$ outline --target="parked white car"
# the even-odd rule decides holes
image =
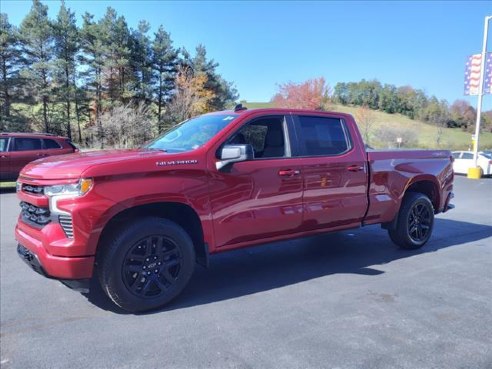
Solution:
[[[454,158],[453,169],[455,173],[464,174],[468,174],[468,169],[474,167],[473,156],[474,156],[472,151],[453,151],[452,154]],[[477,164],[482,170],[482,176],[492,175],[492,152],[479,152],[478,157]]]

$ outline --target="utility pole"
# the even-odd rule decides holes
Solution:
[[[484,93],[483,88],[485,73],[485,65],[487,48],[488,26],[489,20],[492,19],[492,16],[485,16],[484,32],[483,43],[481,57],[481,64],[479,86],[478,95],[477,114],[475,131],[474,152],[474,159],[473,157],[474,166],[468,169],[468,178],[479,179],[481,176],[481,168],[477,165],[478,158],[479,138],[481,117],[482,103]]]

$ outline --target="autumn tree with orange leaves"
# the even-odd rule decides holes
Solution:
[[[175,80],[176,92],[173,98],[167,107],[166,116],[167,125],[172,125],[200,114],[210,111],[210,103],[216,96],[212,90],[205,88],[209,77],[204,73],[198,73],[194,74],[190,68],[186,67],[180,67]]]
[[[365,142],[369,146],[372,133],[372,127],[376,120],[375,117],[374,111],[369,108],[365,105],[357,108],[355,114],[355,118]]]
[[[276,107],[291,108],[300,109],[321,110],[325,109],[329,100],[330,88],[323,77],[320,77],[315,79],[311,79],[301,83],[295,83],[291,82],[279,85],[279,91],[272,99],[272,101]]]

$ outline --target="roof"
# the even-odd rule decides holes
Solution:
[[[19,137],[32,137],[49,138],[64,139],[68,139],[68,137],[60,136],[53,134],[48,133],[30,132],[0,132],[0,137],[10,137],[14,136]]]
[[[253,108],[251,109],[247,108],[247,109],[236,111],[232,110],[228,110],[213,112],[207,114],[224,114],[240,116],[241,115],[249,115],[253,113],[259,113],[270,114],[274,113],[281,114],[310,114],[333,115],[351,117],[351,114],[333,111],[314,110],[304,109],[277,108]]]

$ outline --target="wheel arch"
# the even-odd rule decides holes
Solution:
[[[410,182],[404,192],[403,196],[410,192],[416,192],[421,193],[427,196],[430,200],[433,205],[435,212],[438,212],[440,208],[440,204],[441,200],[440,198],[439,187],[435,179],[428,177],[418,178]]]
[[[427,196],[431,202],[434,208],[435,213],[439,212],[439,206],[441,201],[439,193],[439,187],[435,179],[429,176],[423,177],[416,177],[409,181],[407,185],[401,195],[399,201],[397,209],[395,214],[391,221],[387,222],[381,224],[382,228],[387,229],[394,229],[396,225],[401,208],[404,201],[405,196],[409,193],[421,193]]]
[[[204,232],[200,218],[196,211],[189,205],[181,202],[171,202],[161,201],[142,204],[126,208],[114,214],[103,226],[97,244],[96,257],[104,247],[105,240],[115,231],[126,223],[137,217],[145,217],[150,216],[164,218],[174,222],[184,229],[190,236],[192,240],[196,254],[197,262],[206,266],[208,265],[208,246],[204,240]]]

